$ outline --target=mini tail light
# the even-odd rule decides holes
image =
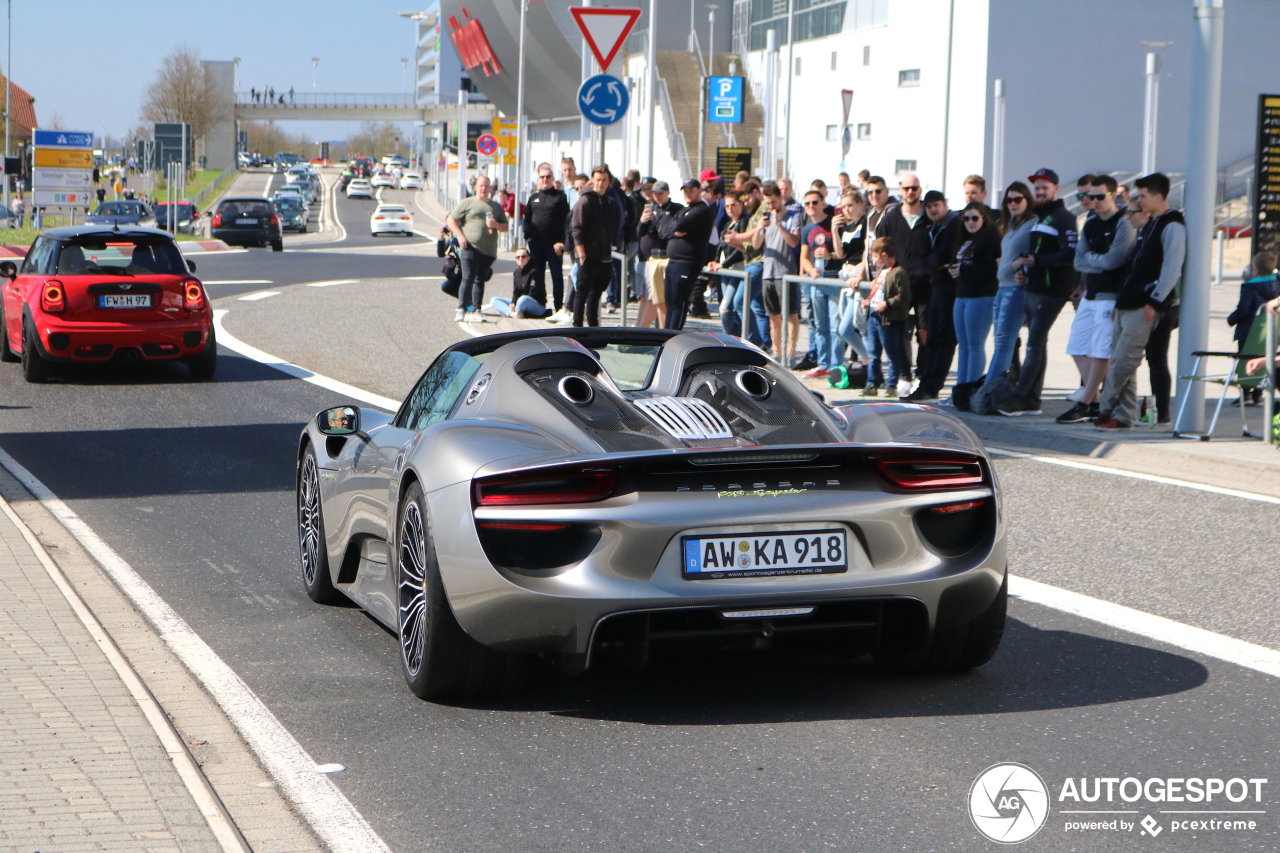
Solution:
[[[219,227],[223,225],[222,219],[222,215],[220,212],[216,212],[213,217],[211,221],[211,227]]]
[[[611,469],[570,467],[503,475],[477,480],[474,484],[474,498],[477,506],[511,506],[580,503],[600,501],[612,496],[616,486],[616,473]]]
[[[41,309],[47,313],[60,313],[64,311],[66,306],[66,300],[64,286],[60,281],[50,280],[44,284],[41,296]]]
[[[883,476],[893,485],[906,489],[934,489],[968,487],[983,484],[984,473],[980,461],[973,459],[916,458],[899,457],[895,458],[875,458],[873,463]]]
[[[184,308],[188,311],[197,311],[203,309],[204,305],[204,296],[200,283],[193,280],[189,280],[184,283]]]

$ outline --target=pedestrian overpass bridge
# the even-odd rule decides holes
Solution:
[[[427,105],[415,104],[411,95],[400,93],[293,93],[277,91],[269,101],[262,93],[236,92],[234,103],[234,118],[238,121],[245,120],[264,121],[273,120],[342,121],[437,122],[454,121],[459,117],[457,104]],[[467,122],[488,122],[498,114],[491,103],[468,103]]]

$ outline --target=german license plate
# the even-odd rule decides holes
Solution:
[[[240,218],[235,220],[235,225],[259,225],[258,219],[254,218]]]
[[[719,579],[751,577],[842,573],[847,571],[849,562],[846,531],[841,528],[818,530],[738,535],[683,537],[683,573],[684,578]]]
[[[149,308],[152,304],[152,294],[101,294],[99,298],[99,308]]]

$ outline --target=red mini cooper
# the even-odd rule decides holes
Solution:
[[[10,261],[0,262],[3,299],[0,303],[0,323],[5,333],[0,345],[0,361],[20,362],[27,382],[41,382],[48,378],[54,363],[104,362],[114,360],[184,360],[193,379],[210,379],[216,370],[217,349],[212,324],[212,312],[202,284],[193,276],[195,264],[185,260],[170,234],[152,228],[86,226],[52,229],[38,236],[19,269]]]

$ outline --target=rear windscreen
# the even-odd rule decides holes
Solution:
[[[90,237],[73,239],[61,244],[56,263],[56,274],[61,275],[84,275],[105,274],[126,276],[166,274],[173,275],[187,275],[187,269],[184,259],[175,244],[169,241],[114,236],[106,240]]]
[[[272,212],[269,204],[265,202],[249,201],[225,202],[218,211],[224,218],[231,217],[253,217],[258,218],[269,217]]]

